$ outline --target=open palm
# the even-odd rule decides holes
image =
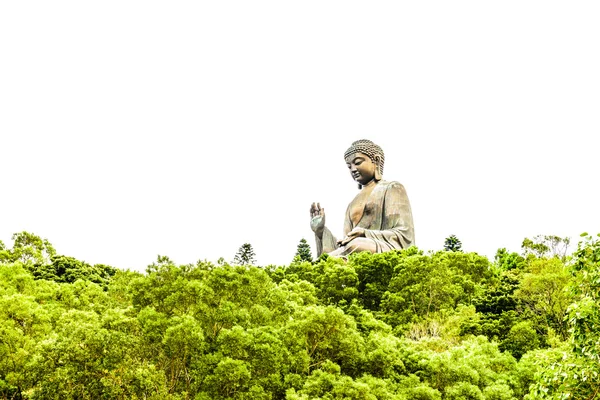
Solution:
[[[311,228],[317,236],[322,237],[325,226],[325,215],[324,208],[320,207],[320,203],[312,203],[310,210],[311,218]]]

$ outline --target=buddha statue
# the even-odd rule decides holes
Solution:
[[[325,225],[325,209],[318,203],[312,203],[310,210],[311,220],[311,228],[315,234],[318,256],[324,253],[337,257],[345,257],[354,252],[367,251],[373,253],[379,253],[397,249],[404,249],[414,244],[414,231],[412,214],[410,205],[404,186],[398,182],[382,180],[384,161],[384,154],[382,149],[370,140],[359,140],[354,142],[344,155],[346,163],[352,177],[358,184],[360,191],[347,207],[343,232],[344,236],[341,240],[337,240]]]

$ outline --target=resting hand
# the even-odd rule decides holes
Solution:
[[[345,238],[338,241],[337,244],[340,246],[344,246],[356,238],[361,237],[365,237],[365,229],[363,228],[357,227],[348,233],[348,234]]]
[[[311,218],[311,228],[316,235],[320,238],[322,238],[325,225],[325,215],[324,208],[320,207],[320,203],[312,203],[310,210]]]

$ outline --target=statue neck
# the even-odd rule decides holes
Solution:
[[[378,182],[373,179],[370,181],[365,185],[361,185],[360,189],[362,190],[363,189],[371,188],[377,184]]]

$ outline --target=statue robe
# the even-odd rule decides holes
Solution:
[[[398,182],[381,180],[371,193],[365,205],[361,219],[356,226],[352,222],[350,218],[350,204],[347,209],[344,227],[344,238],[354,227],[360,227],[365,229],[365,237],[371,240],[375,243],[377,253],[398,249],[404,249],[414,244],[414,228],[411,208],[404,186]],[[317,254],[328,253],[339,247],[336,239],[329,230],[325,227],[322,240],[317,239]]]

